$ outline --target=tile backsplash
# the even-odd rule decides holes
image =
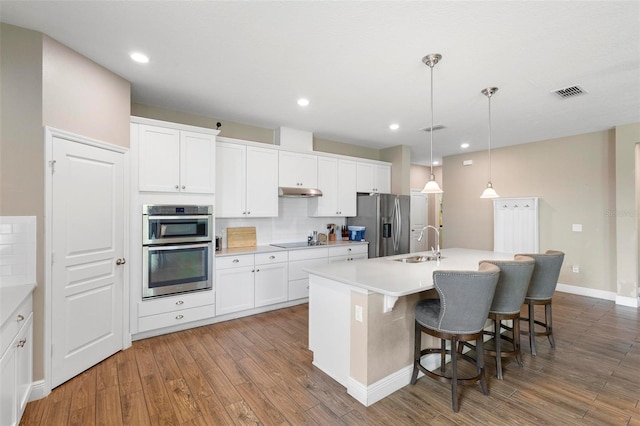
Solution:
[[[308,216],[308,198],[286,198],[279,198],[279,216],[275,218],[237,218],[232,219],[216,218],[216,235],[223,238],[223,247],[226,247],[226,228],[231,227],[256,226],[257,245],[267,245],[273,243],[295,242],[306,241],[308,236],[315,230],[321,233],[327,233],[327,224],[332,223],[342,226],[346,224],[345,218],[337,217],[327,217],[317,218]]]
[[[35,283],[36,279],[36,216],[0,216],[0,286],[6,286],[30,283]]]

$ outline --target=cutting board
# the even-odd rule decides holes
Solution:
[[[227,247],[230,248],[247,247],[256,246],[256,227],[228,227],[227,230]]]

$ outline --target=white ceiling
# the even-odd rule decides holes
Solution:
[[[469,152],[486,149],[488,141],[488,100],[480,91],[487,86],[500,87],[492,99],[493,148],[607,129],[616,125],[640,122],[640,1],[283,1],[154,1],[150,2],[58,1],[2,1],[0,5],[1,21],[42,32],[131,81],[134,102],[211,117],[269,128],[282,126],[311,131],[318,137],[376,148],[411,145],[413,163],[429,164],[428,134],[419,129],[430,126],[429,93],[429,69],[420,59],[430,52],[444,55],[434,69],[434,122],[447,127],[434,133],[434,159],[464,151],[458,145],[469,142]],[[579,84],[588,94],[562,100],[549,92]],[[152,59],[145,66],[134,63],[127,57],[131,51],[143,51]],[[312,102],[304,109],[295,103],[300,96]],[[396,121],[401,128],[394,132],[387,127]]]

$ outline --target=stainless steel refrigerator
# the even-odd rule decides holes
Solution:
[[[365,240],[369,242],[369,258],[381,257],[399,254],[409,253],[410,245],[410,196],[389,194],[357,194],[357,216],[347,218],[347,226],[365,226]]]

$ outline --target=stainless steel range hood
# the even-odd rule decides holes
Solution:
[[[319,189],[311,188],[287,187],[279,187],[279,196],[282,197],[310,198],[314,197],[318,197],[322,196],[322,192]]]

